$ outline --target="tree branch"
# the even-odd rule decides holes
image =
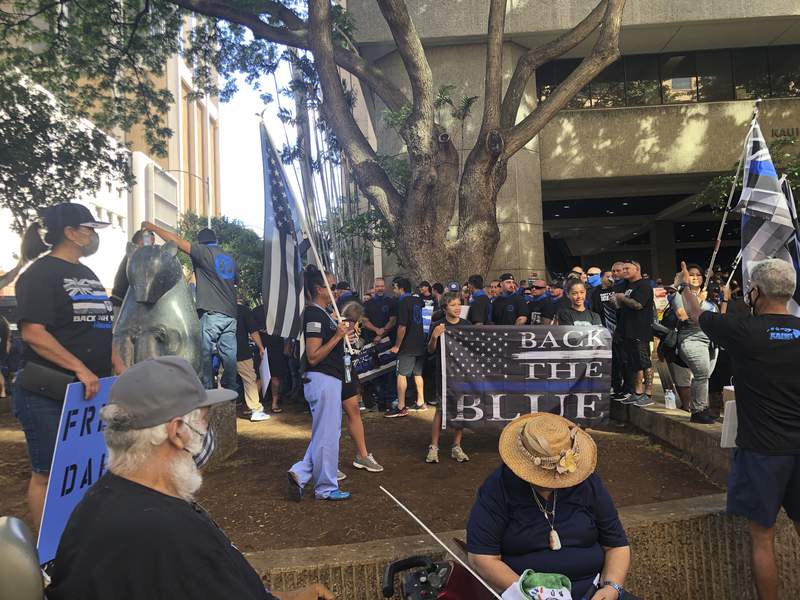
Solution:
[[[360,187],[374,207],[378,209],[392,226],[396,226],[402,198],[391,183],[385,171],[379,166],[376,155],[355,120],[345,97],[337,67],[334,61],[334,49],[331,31],[329,0],[310,0],[309,5],[309,38],[321,87],[323,92],[323,101],[321,108],[328,122],[336,133],[340,144],[351,164],[353,173]]]
[[[275,6],[274,14],[286,23],[289,28],[272,26],[262,20],[258,14],[238,10],[221,0],[171,0],[173,4],[205,16],[222,19],[248,28],[256,38],[306,50],[311,48],[305,22],[295,15],[295,19],[288,15],[291,11],[278,3],[266,1],[263,6]],[[409,103],[405,94],[376,66],[355,53],[337,46],[334,50],[333,55],[336,64],[357,77],[377,94],[391,110],[399,110]]]
[[[584,87],[607,67],[620,57],[619,36],[625,0],[607,0],[607,6],[600,29],[600,35],[592,51],[562,83],[520,123],[502,132],[505,142],[504,155],[508,159],[526,144]]]
[[[412,156],[429,155],[433,153],[434,100],[433,79],[431,70],[421,42],[409,14],[404,0],[377,0],[380,9],[390,29],[411,84],[412,94],[412,108],[411,113],[400,133],[407,145],[409,152]]]
[[[595,8],[576,26],[555,39],[527,52],[519,58],[504,97],[501,110],[501,127],[509,128],[514,126],[521,101],[528,82],[535,71],[541,66],[574,48],[588,37],[603,21],[609,0],[601,0]]]
[[[480,132],[478,137],[480,141],[492,129],[499,127],[500,121],[500,108],[502,93],[502,81],[503,37],[507,0],[491,0],[489,15],[485,79],[485,95],[484,108]]]

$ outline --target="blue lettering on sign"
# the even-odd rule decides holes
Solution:
[[[416,303],[413,307],[413,319],[414,323],[418,324],[422,324],[423,320],[422,319],[422,307]]]
[[[225,254],[216,254],[214,263],[216,271],[219,277],[224,280],[230,280],[235,277],[236,267],[235,263],[231,257]]]
[[[800,330],[791,328],[777,327],[771,327],[767,329],[767,331],[770,340],[787,340],[800,339]]]

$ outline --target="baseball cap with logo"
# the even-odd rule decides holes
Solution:
[[[446,289],[451,292],[459,292],[461,289],[461,285],[456,281],[452,281],[447,284]]]
[[[237,392],[226,389],[205,390],[194,370],[185,358],[178,356],[163,356],[145,360],[130,367],[114,382],[110,392],[109,404],[116,405],[124,410],[127,417],[124,421],[118,420],[108,426],[118,429],[143,429],[166,423],[174,418],[183,416],[197,409],[237,399]]]
[[[44,208],[40,212],[45,228],[49,231],[60,231],[67,227],[71,227],[76,228],[82,226],[94,228],[102,228],[108,226],[110,223],[97,220],[90,210],[85,206],[77,203],[65,202]]]
[[[499,281],[502,282],[508,280],[515,281],[513,274],[509,273],[505,273],[501,275],[500,274]]]

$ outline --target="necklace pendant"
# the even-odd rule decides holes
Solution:
[[[555,529],[551,529],[549,536],[549,546],[551,550],[556,551],[561,549],[561,544],[559,535]]]

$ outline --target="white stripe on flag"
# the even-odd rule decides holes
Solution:
[[[295,283],[295,278],[293,272],[287,272],[287,288],[286,293],[282,295],[287,299],[284,308],[284,317],[281,331],[284,338],[290,337],[292,327],[296,308]],[[282,236],[285,240],[285,257],[284,264],[288,266],[295,264],[295,253],[296,247],[292,240]]]
[[[282,262],[280,234],[275,232],[271,239],[270,276],[269,298],[267,298],[265,303],[267,316],[267,332],[274,332],[276,325],[276,310],[281,298],[280,282]]]

